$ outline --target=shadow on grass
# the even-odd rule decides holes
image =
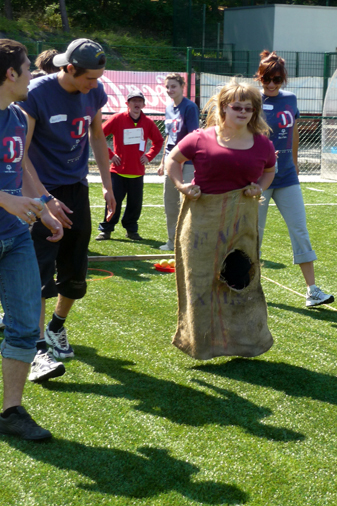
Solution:
[[[191,481],[191,477],[200,471],[198,467],[185,461],[179,460],[170,456],[167,450],[144,446],[137,449],[137,454],[117,449],[110,449],[102,447],[92,447],[62,439],[54,439],[43,445],[37,445],[10,437],[6,437],[7,444],[36,460],[41,461],[62,470],[73,471],[92,480],[93,484],[80,483],[81,477],[79,477],[77,486],[87,491],[136,498],[142,498],[153,497],[159,494],[175,491],[183,496],[200,503],[214,505],[218,504],[229,505],[246,503],[249,499],[249,495],[235,486],[211,481],[197,482]]]
[[[112,247],[114,243],[124,243],[130,246],[134,245],[136,250],[131,253],[128,253],[134,255],[139,254],[139,250],[138,246],[148,246],[152,249],[155,249],[161,253],[158,247],[163,244],[163,241],[151,239],[144,238],[140,241],[133,241],[127,238],[117,238],[119,237],[114,238],[112,233],[111,239],[104,241],[100,241],[100,245],[103,243],[107,245],[107,249]],[[108,255],[112,252],[103,253],[100,251],[94,251],[91,247],[88,254],[93,256]]]
[[[213,374],[223,377],[245,382],[255,385],[271,388],[278,391],[281,391],[290,396],[297,397],[304,397],[332,404],[337,404],[337,378],[334,376],[316,372],[300,367],[284,363],[267,362],[262,360],[249,360],[242,358],[236,358],[224,364],[208,364],[192,367],[196,370]]]
[[[267,302],[267,306],[271,307],[300,314],[300,315],[311,318],[317,320],[329,321],[337,323],[337,312],[328,309],[322,305],[309,308],[300,308],[292,306],[286,304],[278,303]]]
[[[140,260],[135,261],[97,262],[89,262],[90,268],[97,269],[102,269],[111,271],[115,275],[113,276],[121,277],[130,281],[147,282],[151,280],[150,275],[159,274],[150,263]]]
[[[202,425],[215,424],[222,426],[236,426],[240,427],[250,434],[259,437],[279,441],[297,441],[305,439],[303,435],[288,429],[269,426],[259,421],[273,414],[270,409],[258,406],[229,390],[223,389],[216,389],[210,385],[206,385],[222,396],[214,396],[191,387],[180,385],[172,381],[159,379],[131,369],[136,363],[106,357],[98,356],[95,349],[83,346],[76,346],[76,357],[94,368],[94,372],[108,375],[120,383],[111,385],[91,383],[75,383],[49,382],[43,384],[44,388],[51,390],[84,393],[139,401],[138,405],[130,408],[149,414],[166,418],[177,424],[189,425],[197,427]]]
[[[285,264],[271,261],[261,259],[260,262],[262,268],[271,269],[277,270],[286,268],[287,267]]]

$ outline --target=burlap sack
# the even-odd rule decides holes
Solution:
[[[266,352],[273,345],[273,339],[267,325],[267,308],[260,281],[260,267],[258,249],[258,199],[244,196],[242,189],[217,195],[202,194],[196,202],[185,197],[177,224],[175,249],[176,257],[176,279],[178,295],[178,322],[173,344],[186,353],[197,359],[203,360],[222,355],[252,357]]]

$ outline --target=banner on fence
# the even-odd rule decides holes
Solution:
[[[166,93],[165,82],[165,77],[169,72],[143,72],[121,71],[105,71],[101,79],[104,85],[104,89],[108,96],[108,101],[101,111],[104,113],[116,113],[126,111],[127,108],[125,103],[128,94],[135,91],[137,92],[141,91],[145,97],[145,107],[143,113],[164,115],[166,106],[170,104],[171,100]],[[191,74],[191,100],[195,102],[195,74]],[[187,83],[188,77],[188,73],[180,73]],[[184,88],[184,95],[187,96],[187,84]]]
[[[289,78],[288,83],[285,89],[293,93],[297,96],[298,109],[302,115],[309,114],[321,114],[323,105],[322,101],[323,93],[323,77],[300,77],[298,78]],[[227,84],[233,77],[206,73],[201,73],[200,78],[200,106],[202,109],[211,96],[215,94],[221,86]],[[252,78],[246,78],[238,76],[238,80],[260,87],[259,84]]]

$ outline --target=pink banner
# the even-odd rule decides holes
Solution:
[[[105,90],[108,96],[108,101],[102,110],[103,114],[121,112],[127,109],[125,102],[128,94],[134,91],[141,91],[145,97],[145,104],[144,113],[159,114],[164,114],[166,106],[172,101],[167,95],[164,81],[166,76],[170,72],[143,72],[121,71],[105,71],[100,80],[103,82]],[[195,101],[195,74],[191,74],[191,100]],[[180,73],[187,83],[188,73]],[[187,85],[184,86],[184,95],[187,96]]]

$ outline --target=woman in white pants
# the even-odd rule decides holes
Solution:
[[[170,251],[174,250],[174,242],[176,225],[180,208],[180,195],[170,179],[167,175],[165,168],[165,159],[176,144],[181,140],[189,133],[195,130],[199,127],[199,110],[195,103],[183,96],[185,82],[183,78],[180,74],[173,73],[166,76],[165,83],[168,95],[174,101],[166,108],[165,115],[165,127],[166,137],[163,157],[158,170],[159,176],[165,173],[164,188],[164,203],[166,216],[168,239],[166,243],[159,248],[163,251]],[[186,162],[183,166],[183,177],[184,183],[190,183],[194,176],[194,167],[192,162]]]

